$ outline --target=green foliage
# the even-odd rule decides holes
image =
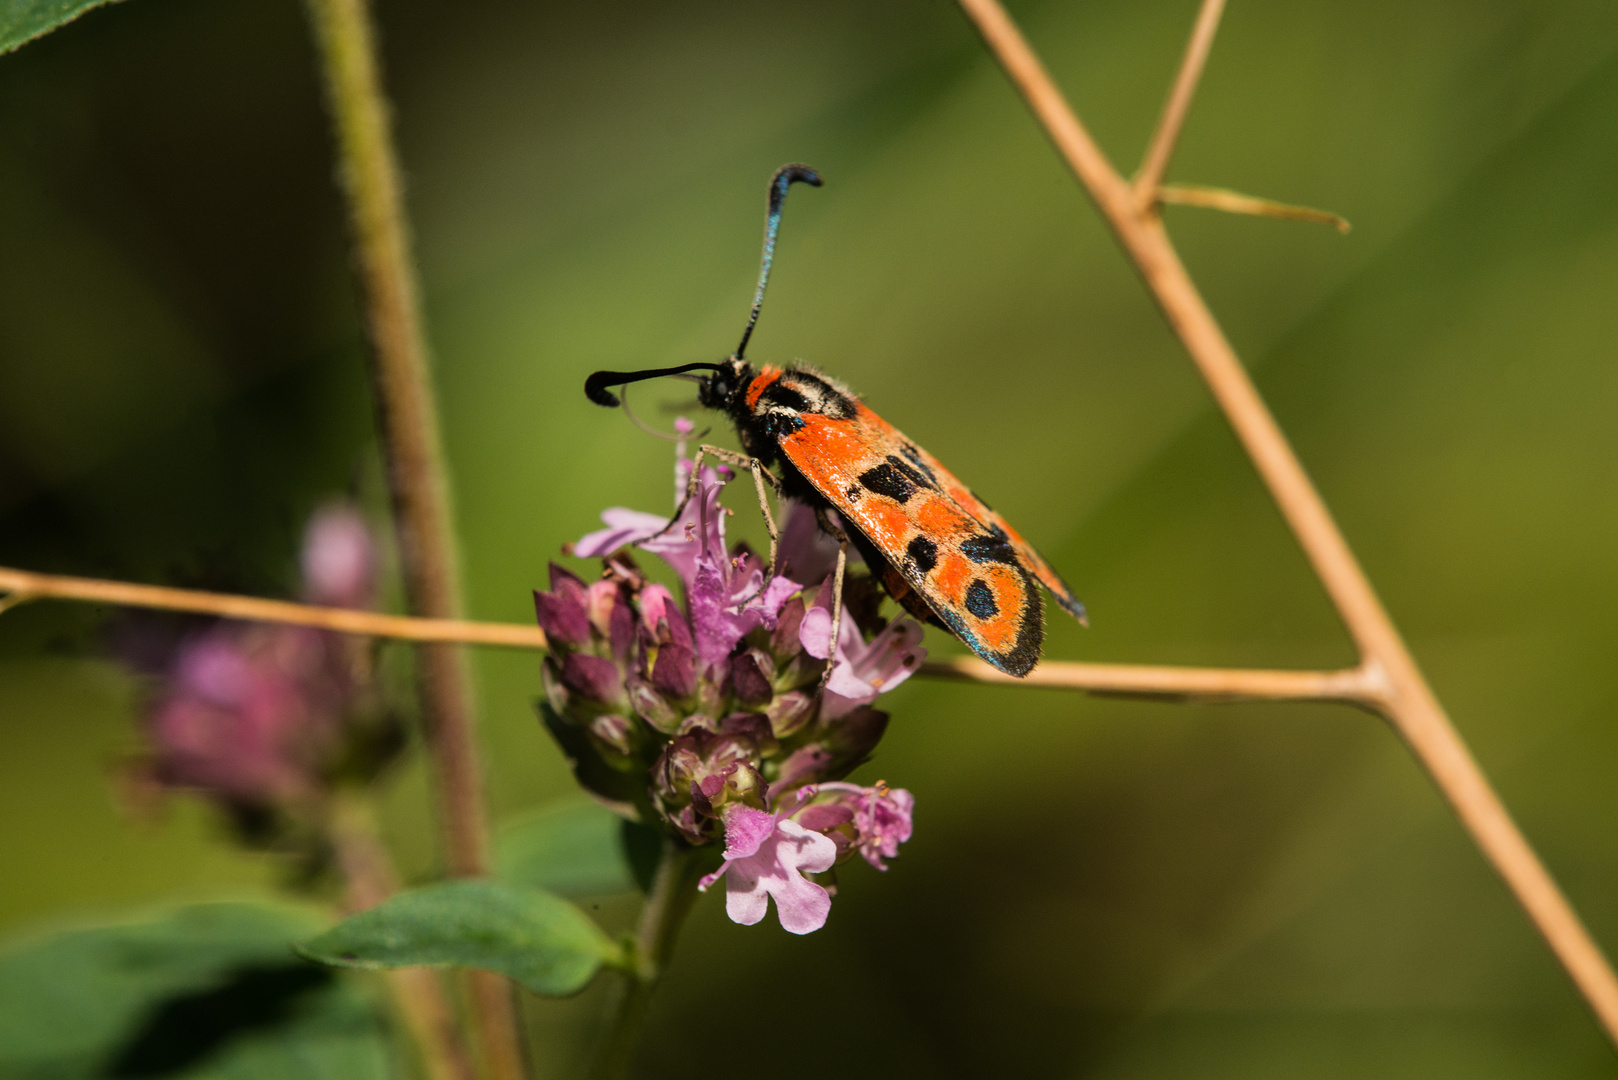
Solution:
[[[660,841],[655,830],[627,821],[598,804],[569,802],[544,808],[503,825],[496,839],[496,864],[499,878],[513,883],[544,889],[565,897],[602,896],[644,889],[657,857]]]
[[[320,925],[320,919],[301,909],[253,902],[188,906],[146,921],[66,931],[20,943],[0,955],[0,1076],[61,1079],[110,1075],[153,1077],[308,1077],[355,1080],[386,1077],[389,1056],[383,1022],[373,1003],[331,972],[307,964],[291,954],[289,943]]]
[[[334,966],[376,969],[424,965],[476,968],[500,972],[543,996],[568,996],[585,988],[602,965],[621,966],[624,962],[623,950],[574,905],[542,890],[489,881],[452,881],[404,892],[378,907],[349,918],[331,930],[297,948],[305,957]]]
[[[89,10],[110,0],[0,0],[0,55],[9,52],[77,18]]]

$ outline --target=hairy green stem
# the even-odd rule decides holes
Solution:
[[[348,206],[356,270],[364,304],[376,405],[409,604],[414,613],[433,618],[455,618],[461,613],[460,591],[446,468],[443,460],[427,350],[417,300],[418,290],[374,32],[366,0],[308,0],[307,5],[319,49],[337,150],[340,183]],[[488,870],[488,840],[466,662],[462,651],[448,644],[428,644],[417,654],[420,689],[449,871],[460,876],[479,876]],[[469,981],[484,1068],[491,1080],[522,1080],[526,1073],[510,986],[496,976],[476,973]]]
[[[472,1080],[469,1059],[454,1021],[454,1015],[439,979],[441,973],[427,968],[407,968],[379,973],[387,986],[403,1028],[414,1044],[425,1080]],[[332,806],[329,835],[336,863],[344,885],[346,915],[378,906],[399,890],[395,867],[377,829],[373,800],[368,793],[349,791],[337,793]]]
[[[703,865],[693,848],[678,841],[667,839],[649,892],[642,906],[633,945],[634,966],[625,975],[625,984],[614,1015],[591,1074],[593,1080],[618,1080],[628,1074],[653,993],[667,971],[681,926],[697,895],[696,885]]]

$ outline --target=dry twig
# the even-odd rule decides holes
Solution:
[[[1204,0],[1181,64],[1153,136],[1143,157],[1142,164],[1133,183],[1137,203],[1142,210],[1148,210],[1156,200],[1171,157],[1203,72],[1225,5],[1225,0]]]
[[[10,593],[10,599],[57,599],[197,613],[235,619],[305,625],[345,633],[419,643],[453,643],[539,650],[547,648],[544,632],[536,626],[397,616],[233,595],[93,579],[40,574],[0,567],[0,593]],[[1378,698],[1381,683],[1373,670],[1307,671],[1189,668],[1172,666],[1099,664],[1047,661],[1022,680],[1006,676],[974,657],[926,662],[920,674],[961,680],[1020,686],[1079,690],[1114,696],[1221,701],[1250,700],[1304,700],[1341,701],[1368,706]]]
[[[1203,377],[1290,526],[1358,648],[1365,670],[1379,672],[1381,685],[1368,703],[1393,724],[1431,776],[1483,853],[1495,867],[1567,971],[1610,1038],[1618,1043],[1618,981],[1602,952],[1510,816],[1433,693],[1322,500],[1182,264],[1152,204],[1136,197],[1137,189],[1114,168],[1090,136],[999,0],[958,0],[1071,169],[1095,201]],[[1184,109],[1172,107],[1176,99],[1188,102],[1208,47],[1200,32],[1194,36],[1153,146],[1157,158],[1167,161]],[[1200,27],[1221,0],[1206,0]]]

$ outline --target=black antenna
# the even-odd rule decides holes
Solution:
[[[619,397],[611,393],[607,388],[664,376],[676,376],[697,369],[719,370],[719,364],[698,362],[664,369],[648,369],[636,372],[598,371],[588,377],[585,384],[585,393],[592,402],[607,407],[617,407],[620,403]]]
[[[772,264],[785,196],[792,182],[802,182],[818,188],[823,180],[813,168],[802,164],[788,164],[777,170],[770,182],[767,220],[761,270],[749,319],[734,357],[741,360],[759,316]]]

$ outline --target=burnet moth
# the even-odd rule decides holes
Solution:
[[[697,378],[699,402],[730,417],[745,454],[703,444],[696,459],[711,456],[751,470],[771,537],[771,572],[775,571],[775,525],[763,490],[766,481],[781,494],[816,508],[823,528],[840,540],[832,610],[840,610],[847,549],[851,541],[887,592],[915,617],[951,631],[988,663],[1012,676],[1025,676],[1039,659],[1043,636],[1042,604],[1036,582],[1049,590],[1059,605],[1083,623],[1086,610],[1055,570],[1001,517],[935,459],[865,405],[844,385],[809,366],[752,365],[744,353],[758,319],[770,273],[786,192],[794,181],[820,187],[822,178],[806,165],[788,164],[771,177],[762,264],[750,315],[738,347],[726,361],[630,372],[600,371],[589,376],[584,389],[592,402],[612,408],[620,403],[609,387],[700,370],[711,373]],[[827,517],[830,509],[849,527],[846,534]],[[688,498],[695,492],[697,470],[693,467]],[[833,620],[833,651],[839,620]]]

